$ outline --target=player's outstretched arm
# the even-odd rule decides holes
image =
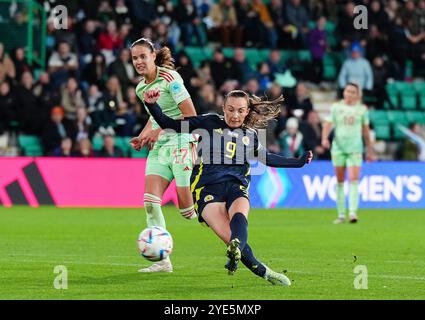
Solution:
[[[305,152],[300,158],[289,158],[273,153],[266,151],[266,156],[265,163],[261,156],[259,158],[261,162],[270,167],[283,168],[302,168],[305,164],[309,164],[313,159],[313,155],[312,151]]]
[[[201,119],[198,117],[190,117],[183,119],[173,119],[169,117],[163,113],[160,107],[156,102],[160,95],[160,91],[157,89],[153,90],[149,90],[144,93],[144,104],[148,109],[154,119],[162,129],[172,129],[178,133],[189,133],[201,127]]]

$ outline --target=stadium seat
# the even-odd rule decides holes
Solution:
[[[128,157],[130,152],[131,147],[129,143],[131,137],[122,137],[116,136],[115,139],[115,145],[123,151],[125,157]]]
[[[393,136],[395,139],[399,139],[404,137],[404,134],[398,129],[398,125],[400,124],[406,127],[408,127],[409,123],[405,112],[398,110],[390,110],[392,111],[387,111],[388,117],[392,125],[393,131]]]
[[[425,113],[421,111],[408,111],[404,114],[406,114],[406,117],[409,123],[409,124],[414,123],[425,124]]]
[[[387,125],[383,124],[385,125],[377,125],[374,127],[374,131],[376,136],[376,139],[381,140],[390,140],[391,136],[391,132],[390,127],[387,123]]]
[[[233,58],[234,56],[234,48],[225,47],[227,48],[222,48],[223,53],[225,57],[229,58]]]
[[[389,121],[394,124],[395,123],[408,123],[405,113],[405,112],[398,110],[389,110],[391,111],[387,111],[386,110]]]
[[[263,60],[263,61],[267,61],[269,58],[269,57],[271,50],[269,49],[260,49],[259,51],[261,56]]]
[[[380,110],[371,110],[370,109],[369,114],[370,121],[375,127],[379,125],[384,125],[388,126],[390,122],[386,111]]]
[[[416,99],[416,93],[414,92],[409,92],[411,91],[406,92],[402,91],[401,98],[401,105],[403,109],[408,110],[412,110],[416,109],[417,102]]]
[[[395,88],[396,87],[398,92],[403,94],[408,92],[410,93],[414,93],[415,91],[415,89],[412,83],[410,83],[402,81],[398,81],[394,82],[394,84]]]
[[[143,150],[137,151],[132,148],[130,148],[130,157],[133,158],[147,158],[149,152],[146,146],[142,149]]]
[[[207,47],[185,47],[185,49],[184,49],[188,55],[190,57],[191,61],[196,68],[200,67],[201,62],[212,59],[213,53],[211,49]]]
[[[40,138],[36,136],[32,135],[19,135],[18,138],[19,147],[22,149],[23,155],[28,156],[43,156],[43,149]]]
[[[92,146],[94,151],[100,151],[102,149],[103,145],[103,140],[101,135],[97,134],[93,136],[92,141]]]
[[[419,105],[420,109],[425,110],[425,94],[423,94],[419,96]]]
[[[249,48],[245,49],[245,55],[247,60],[250,64],[252,68],[257,69],[257,64],[262,61],[263,61],[263,57],[261,55],[259,50],[255,48]]]
[[[412,83],[413,87],[418,95],[424,95],[425,93],[425,81],[417,81]]]

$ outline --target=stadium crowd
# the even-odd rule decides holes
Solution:
[[[321,0],[271,0],[266,3],[261,0],[155,0],[109,0],[78,1],[65,0],[57,2],[69,9],[66,29],[56,29],[52,18],[47,21],[47,69],[43,70],[27,63],[25,48],[21,47],[6,50],[4,44],[0,43],[0,135],[6,132],[40,136],[45,156],[119,157],[126,155],[114,145],[114,137],[130,137],[138,134],[149,118],[135,94],[135,87],[140,80],[133,69],[129,47],[132,42],[141,37],[151,38],[159,46],[167,46],[173,51],[178,69],[193,100],[198,113],[221,112],[224,93],[239,87],[252,94],[276,97],[283,93],[285,97],[285,104],[277,121],[269,124],[268,147],[287,156],[297,156],[310,149],[314,150],[319,159],[330,159],[329,152],[320,146],[321,120],[309,96],[309,84],[320,86],[324,83],[324,55],[330,52],[339,53],[344,57],[335,80],[330,84],[342,89],[348,81],[358,81],[367,96],[376,97],[373,107],[380,109],[387,98],[385,88],[388,79],[403,80],[423,75],[425,56],[425,1],[370,0],[356,1]],[[313,60],[298,71],[292,70],[290,59],[286,64],[282,62],[282,50],[308,50]],[[186,47],[214,47],[212,57],[203,61],[196,68]],[[354,7],[360,3],[368,7],[368,30],[356,29]],[[246,48],[269,49],[267,57],[253,66],[247,59]],[[93,151],[93,136],[102,134],[104,146],[101,150]],[[296,80],[296,85],[286,88],[281,78]],[[407,60],[413,63],[413,74],[408,73]],[[14,20],[22,19],[23,12],[14,12]],[[224,48],[233,48],[233,56],[225,55]],[[47,1],[40,1],[46,8],[54,6]],[[334,26],[329,35],[328,26]]]

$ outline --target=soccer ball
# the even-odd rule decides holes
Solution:
[[[171,254],[173,247],[173,241],[171,236],[169,232],[163,228],[155,226],[144,229],[141,233],[138,238],[138,248],[141,256],[142,256],[148,260],[156,262],[162,260],[166,258]]]

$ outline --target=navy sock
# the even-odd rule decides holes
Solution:
[[[241,252],[242,252],[247,242],[248,232],[248,223],[246,217],[241,213],[237,212],[233,217],[231,221],[230,222],[231,236],[231,240],[237,238],[239,239],[240,243],[240,248]]]
[[[265,266],[259,261],[256,259],[248,243],[246,243],[246,244],[243,251],[242,252],[241,262],[256,275],[262,277],[264,277],[266,270]]]

